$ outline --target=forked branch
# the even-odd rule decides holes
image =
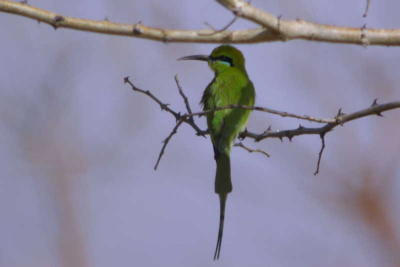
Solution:
[[[254,133],[247,130],[239,134],[239,138],[250,138],[257,142],[269,138],[277,138],[282,139],[286,137],[291,141],[294,136],[307,135],[319,135],[321,139],[321,148],[318,157],[316,169],[314,175],[318,174],[320,167],[321,159],[325,146],[325,140],[326,134],[338,126],[342,126],[346,123],[354,120],[373,115],[382,116],[382,113],[391,110],[400,108],[400,101],[391,102],[383,104],[378,104],[377,99],[367,108],[348,114],[343,113],[340,108],[335,117],[326,119],[305,115],[300,115],[293,113],[271,109],[264,107],[258,107],[234,105],[198,112],[192,112],[187,96],[185,95],[176,75],[175,80],[180,94],[185,104],[187,113],[182,113],[174,110],[167,104],[163,102],[149,91],[138,88],[129,80],[129,76],[124,78],[125,83],[128,83],[134,91],[141,93],[147,96],[155,102],[164,110],[171,114],[175,118],[176,123],[172,131],[164,141],[155,168],[156,169],[164,153],[168,143],[181,125],[186,124],[192,127],[197,135],[205,136],[209,132],[199,128],[193,117],[203,116],[209,113],[227,109],[248,109],[272,114],[284,117],[289,117],[309,121],[315,123],[323,123],[324,125],[320,127],[305,127],[301,125],[296,129],[278,130],[273,131],[270,127],[261,133]],[[269,157],[269,154],[262,150],[249,148],[240,142],[234,145],[240,147],[249,152],[257,152]]]

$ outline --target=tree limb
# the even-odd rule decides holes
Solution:
[[[222,5],[232,11],[235,15],[251,21],[269,30],[283,41],[298,39],[326,42],[356,44],[365,45],[366,41],[370,45],[375,45],[398,46],[400,43],[400,29],[368,29],[345,27],[341,27],[310,22],[298,19],[296,20],[284,20],[269,13],[253,6],[247,2],[242,0],[216,0]]]
[[[277,41],[285,41],[297,39],[325,42],[370,45],[400,46],[400,29],[379,29],[342,27],[315,23],[302,20],[283,20],[279,17],[274,16],[266,11],[257,8],[242,0],[216,0],[222,5],[233,12],[236,17],[240,17],[251,21],[261,26],[260,28],[230,31],[224,28],[221,30],[204,29],[200,30],[181,30],[150,27],[144,25],[140,23],[132,24],[126,24],[111,22],[107,20],[93,20],[83,19],[66,16],[32,6],[22,2],[17,2],[5,0],[0,0],[0,12],[5,12],[31,18],[35,20],[49,24],[55,28],[66,28],[84,31],[126,36],[149,39],[164,42],[183,42],[187,43],[191,42],[204,43],[255,43]]]
[[[254,149],[249,147],[245,145],[241,142],[237,142],[239,143],[235,143],[233,146],[242,148],[249,152],[250,153],[260,153],[267,157],[270,157],[270,155],[266,152],[264,150],[258,149]]]
[[[172,115],[176,120],[176,124],[168,136],[164,141],[156,163],[154,169],[157,169],[159,163],[170,140],[177,131],[180,126],[184,123],[190,125],[195,131],[197,135],[205,136],[209,132],[199,128],[194,120],[194,116],[202,116],[212,112],[225,109],[246,109],[264,112],[285,117],[290,117],[320,123],[326,123],[321,127],[305,127],[301,125],[295,129],[280,131],[272,131],[270,127],[261,134],[252,133],[246,130],[238,135],[240,139],[248,138],[253,138],[256,142],[269,138],[278,138],[282,140],[285,137],[291,140],[295,136],[310,134],[315,134],[320,136],[321,140],[321,147],[318,156],[316,168],[314,175],[317,175],[319,172],[321,160],[325,147],[325,137],[328,132],[332,131],[335,127],[360,118],[372,115],[382,116],[381,113],[390,110],[400,108],[400,101],[378,104],[376,98],[370,107],[350,114],[344,114],[340,108],[335,118],[329,119],[319,119],[311,116],[303,115],[299,115],[292,113],[279,111],[272,109],[261,107],[234,105],[193,113],[187,97],[184,93],[176,75],[175,80],[180,94],[185,104],[186,109],[188,113],[182,114],[172,109],[155,96],[149,91],[138,88],[129,80],[129,76],[124,78],[124,82],[129,84],[132,90],[146,95],[159,105],[161,109],[166,111]],[[262,150],[249,148],[240,142],[233,146],[241,147],[249,152],[257,152],[269,157],[269,154]]]
[[[240,134],[242,138],[248,137],[253,139],[257,142],[267,138],[277,138],[281,139],[285,137],[291,140],[294,136],[305,135],[311,135],[309,134],[320,135],[325,134],[331,131],[336,127],[340,125],[341,126],[348,122],[361,118],[368,116],[375,115],[382,116],[381,113],[386,111],[400,108],[400,101],[391,102],[383,104],[378,104],[376,98],[371,106],[365,109],[349,114],[343,114],[339,109],[338,115],[331,120],[335,121],[328,123],[321,127],[304,127],[300,125],[298,128],[290,130],[278,131],[272,131],[269,129],[260,134],[257,134],[246,131]]]
[[[378,104],[376,98],[370,106],[370,107],[348,114],[343,114],[340,108],[335,118],[324,119],[306,115],[300,115],[283,111],[280,111],[264,107],[256,107],[237,105],[231,105],[201,112],[187,113],[182,114],[170,108],[169,105],[164,103],[156,97],[151,92],[136,87],[129,79],[129,77],[125,77],[124,82],[129,84],[133,90],[148,96],[159,105],[164,110],[172,114],[177,121],[181,120],[192,127],[196,131],[197,135],[205,135],[209,133],[205,130],[201,130],[197,125],[194,120],[190,120],[192,117],[205,115],[211,112],[227,109],[233,109],[238,108],[259,111],[268,113],[284,117],[289,117],[320,123],[325,123],[325,125],[321,127],[305,127],[301,125],[295,129],[272,131],[270,127],[262,133],[259,134],[247,131],[247,130],[239,134],[241,138],[252,138],[257,142],[269,138],[277,138],[281,139],[286,137],[291,140],[293,137],[303,135],[318,135],[325,134],[331,131],[336,127],[340,125],[341,126],[348,122],[364,117],[373,115],[382,116],[382,112],[400,108],[400,101],[389,102],[384,104]],[[182,89],[180,88],[180,93],[183,93]],[[185,99],[186,96],[182,98]]]
[[[255,43],[265,41],[270,41],[277,40],[275,36],[271,35],[267,30],[260,28],[231,31],[216,31],[211,29],[193,30],[179,30],[149,27],[140,23],[132,24],[127,24],[111,22],[107,20],[94,20],[75,18],[59,14],[22,3],[5,0],[0,0],[0,11],[14,14],[30,18],[50,25],[56,28],[65,28],[107,34],[135,37],[165,42],[184,42],[188,43],[192,42],[203,43]]]

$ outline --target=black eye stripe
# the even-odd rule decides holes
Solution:
[[[229,63],[230,66],[233,66],[232,58],[225,56],[221,55],[221,56],[214,57],[210,57],[211,60],[216,61],[223,61]]]

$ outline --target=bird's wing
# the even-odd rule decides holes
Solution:
[[[231,75],[231,77],[218,77],[213,80],[206,89],[203,95],[202,102],[205,110],[209,110],[218,107],[228,106],[233,104],[248,105],[254,105],[254,89],[252,83],[248,80],[244,83],[239,79],[237,75]],[[242,109],[227,109],[214,112],[207,115],[208,126],[215,149],[217,148],[220,152],[229,152],[232,144],[237,135],[246,123],[250,112]]]

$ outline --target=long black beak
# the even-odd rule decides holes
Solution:
[[[194,60],[207,61],[209,60],[209,56],[205,55],[193,55],[191,56],[187,56],[179,58],[178,60]]]

